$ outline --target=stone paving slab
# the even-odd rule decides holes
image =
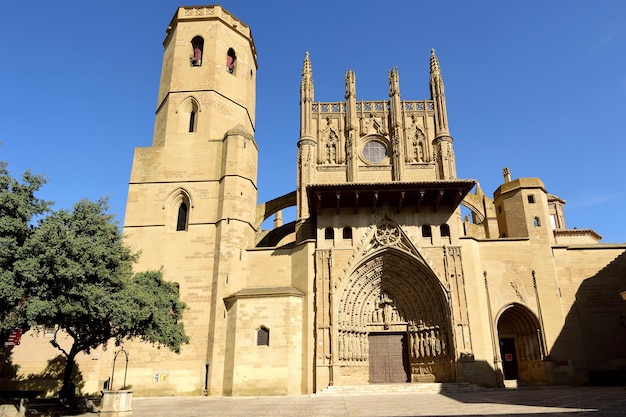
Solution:
[[[275,416],[282,417],[370,417],[393,416],[398,417],[421,416],[481,416],[488,415],[511,416],[568,416],[572,417],[589,416],[626,416],[626,387],[581,387],[571,388],[492,389],[476,392],[464,392],[437,394],[401,394],[330,396],[246,397],[172,397],[134,398],[132,417],[202,417],[206,416],[225,417]]]

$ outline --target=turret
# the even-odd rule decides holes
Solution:
[[[314,99],[314,90],[312,68],[309,53],[306,52],[303,64],[300,93],[300,139],[298,143],[297,170],[297,205],[298,209],[297,218],[302,219],[308,217],[308,204],[306,194],[306,185],[312,182],[314,178],[314,164],[316,160],[316,142],[313,137],[313,114],[312,107]]]
[[[393,181],[401,181],[404,168],[403,147],[404,149],[403,125],[402,121],[403,113],[400,99],[399,76],[397,68],[394,68],[388,73],[389,87],[391,127],[390,128],[392,153]]]
[[[554,245],[554,236],[550,221],[550,212],[548,202],[548,194],[542,181],[537,178],[522,178],[511,180],[509,171],[505,168],[504,172],[505,182],[494,192],[494,202],[500,237],[507,238],[528,238],[542,240]]]
[[[446,104],[443,80],[438,60],[434,50],[432,48],[430,62],[430,82],[431,98],[434,102],[435,120],[435,138],[433,141],[433,145],[435,152],[435,160],[437,164],[439,179],[456,179],[456,168],[454,151],[452,145],[453,140],[449,133]]]

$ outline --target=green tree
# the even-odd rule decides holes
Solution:
[[[20,256],[24,253],[21,249],[33,232],[33,221],[39,216],[47,212],[51,202],[45,201],[36,197],[35,194],[45,182],[45,177],[26,171],[23,175],[21,181],[11,176],[6,162],[0,160],[0,345],[3,345],[8,332],[23,325],[13,313],[24,296],[22,287],[16,279],[14,267]]]
[[[106,198],[95,202],[83,200],[75,204],[73,210],[59,210],[42,219],[22,249],[29,256],[23,256],[16,264],[16,270],[23,287],[23,302],[18,310],[20,315],[30,326],[47,325],[66,332],[73,340],[71,347],[67,350],[58,345],[56,335],[51,343],[66,356],[67,364],[63,380],[64,385],[68,384],[77,355],[105,344],[112,339],[119,343],[124,339],[140,339],[178,352],[182,344],[189,342],[180,320],[185,307],[179,297],[176,288],[163,280],[160,271],[143,272],[132,277],[132,265],[137,257],[123,242],[123,238],[113,215],[107,213],[108,207]]]

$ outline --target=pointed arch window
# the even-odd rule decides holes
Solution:
[[[195,36],[191,42],[192,46],[192,50],[190,58],[190,62],[191,66],[202,66],[202,58],[204,42],[203,38],[199,36]]]
[[[200,108],[199,103],[195,97],[189,96],[181,103],[177,110],[179,121],[178,129],[180,133],[192,133],[197,132],[200,115]]]
[[[188,222],[188,207],[186,203],[182,201],[178,209],[176,231],[185,231],[187,230]]]
[[[233,48],[229,48],[227,52],[226,61],[226,66],[227,72],[231,73],[229,74],[234,74],[236,65],[236,56],[235,52]]]
[[[190,193],[185,189],[181,187],[173,190],[167,199],[163,206],[165,213],[165,219],[167,231],[172,232],[187,231],[189,226],[189,222],[194,205],[193,205]]]
[[[534,217],[533,223],[534,225],[534,227],[540,227],[541,225],[540,218],[538,217]]]

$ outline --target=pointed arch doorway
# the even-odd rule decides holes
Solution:
[[[345,384],[407,382],[442,382],[452,380],[450,323],[445,293],[439,280],[426,263],[412,254],[393,247],[387,247],[377,251],[360,263],[338,289],[336,337],[337,341],[337,363],[341,366]]]
[[[542,336],[538,318],[526,307],[516,302],[504,308],[500,314],[497,323],[499,350],[502,366],[503,375],[505,380],[517,380],[539,385],[545,385],[546,381],[544,368],[542,360]]]

